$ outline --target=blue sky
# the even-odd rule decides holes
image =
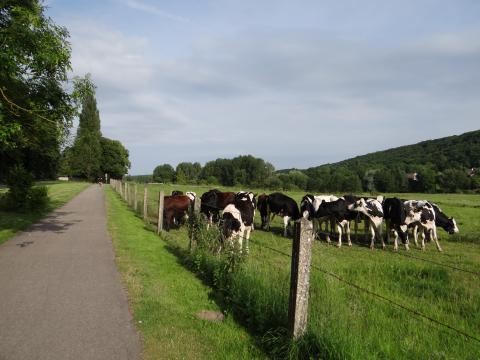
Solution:
[[[67,27],[71,33],[73,71],[77,76],[90,72],[98,87],[97,98],[104,135],[122,141],[130,151],[132,174],[150,173],[156,165],[164,163],[176,164],[183,161],[204,161],[250,153],[271,162],[277,168],[304,168],[392,147],[480,129],[480,1],[432,1],[270,1],[168,1],[134,0],[74,1],[47,0],[47,13],[56,23]]]

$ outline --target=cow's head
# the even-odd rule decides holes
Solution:
[[[185,193],[185,195],[189,198],[191,202],[194,202],[196,197],[196,193],[194,192],[189,192],[191,191]]]
[[[302,216],[306,219],[313,219],[313,218],[315,214],[315,210],[313,204],[312,198],[307,195],[302,198],[302,200],[300,204],[300,212]]]
[[[445,230],[451,235],[459,232],[459,229],[457,225],[456,220],[452,217],[453,218],[448,218],[448,220]]]

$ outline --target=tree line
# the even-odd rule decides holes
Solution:
[[[311,192],[353,193],[358,192],[421,192],[425,193],[444,192],[457,192],[480,191],[480,173],[476,172],[480,165],[480,130],[460,135],[434,140],[365,155],[333,164],[328,164],[303,170],[293,169],[275,171],[274,166],[265,160],[248,155],[236,157],[232,159],[218,159],[208,162],[203,166],[199,163],[183,162],[174,167],[169,164],[163,164],[156,167],[151,175],[128,177],[140,182],[154,182],[188,184],[201,184],[266,188],[274,190],[301,190]]]

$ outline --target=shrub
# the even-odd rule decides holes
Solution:
[[[27,171],[22,165],[15,165],[9,173],[6,179],[9,190],[3,198],[1,202],[2,207],[7,210],[24,211],[40,210],[46,207],[48,203],[48,191],[46,187],[33,188],[33,177],[31,173]]]

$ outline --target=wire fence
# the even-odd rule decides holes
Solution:
[[[453,326],[400,303],[388,297],[357,284],[333,272],[312,263],[311,268],[350,287],[390,306],[395,309],[403,311],[415,318],[425,320],[432,324],[448,330],[464,337],[467,339],[480,343],[480,337],[468,333]],[[160,191],[148,193],[148,185],[141,187],[136,184],[132,184],[125,189],[125,184],[119,181],[114,181],[112,185],[121,196],[137,213],[145,218],[144,209],[147,210],[146,220],[150,223],[156,223],[158,218],[158,195]],[[479,272],[472,271],[454,266],[404,253],[397,252],[397,254],[420,261],[430,263],[457,271],[477,276],[480,276]],[[292,255],[250,239],[249,244],[260,247],[281,255],[291,260]],[[147,206],[144,208],[144,196],[146,190]],[[242,238],[246,239],[243,235],[237,235]],[[224,209],[217,208],[216,210],[220,211]],[[134,208],[136,203],[137,209]]]

